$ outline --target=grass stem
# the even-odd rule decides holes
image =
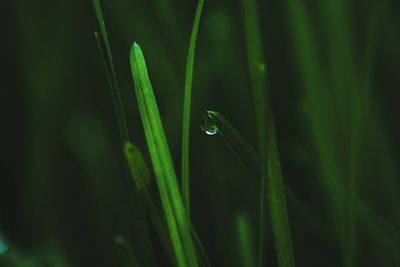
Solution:
[[[196,10],[190,42],[188,52],[186,69],[185,86],[184,94],[183,113],[182,141],[182,164],[181,168],[182,182],[182,187],[184,203],[187,215],[190,216],[190,194],[189,167],[190,125],[191,97],[192,93],[193,75],[194,63],[196,44],[197,35],[202,11],[204,4],[204,0],[199,0]]]

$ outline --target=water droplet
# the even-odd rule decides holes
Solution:
[[[203,116],[201,120],[201,129],[208,135],[214,135],[218,133],[218,128],[216,123],[213,118],[210,114],[210,112],[206,112]]]

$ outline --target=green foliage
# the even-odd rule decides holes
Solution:
[[[15,0],[0,6],[5,24],[2,43],[2,87],[6,88],[3,106],[3,179],[0,188],[0,267],[70,266],[144,266],[204,267],[219,266],[239,267],[292,266],[400,266],[400,207],[398,106],[400,77],[397,73],[400,66],[398,5],[396,1],[350,0],[303,1],[299,0],[271,1],[250,0],[228,1],[141,0],[37,1]],[[138,40],[146,55],[146,62],[138,45],[132,45],[131,56],[127,57],[132,40]],[[147,73],[146,63],[151,74],[151,83]],[[89,34],[95,31],[95,43]],[[132,91],[132,75],[136,87]]]
[[[242,252],[242,266],[245,267],[255,267],[256,265],[256,258],[254,254],[255,251],[253,245],[251,224],[248,217],[244,214],[238,214],[235,219],[236,226],[241,254]]]
[[[132,44],[130,56],[132,74],[135,84],[135,90],[139,109],[144,129],[149,151],[151,157],[163,208],[178,265],[179,267],[191,266],[196,267],[198,265],[190,230],[190,226],[188,218],[185,212],[177,181],[168,146],[151,83],[148,76],[147,69],[142,51],[137,43]]]
[[[202,129],[206,134],[211,135],[218,133],[221,135],[225,142],[238,159],[239,159],[250,172],[251,173],[258,177],[260,174],[260,161],[255,151],[249,144],[225,117],[219,113],[215,111],[208,111],[204,114],[201,125]]]
[[[197,5],[189,47],[187,59],[185,85],[184,95],[183,112],[182,142],[182,187],[186,211],[189,217],[190,215],[190,193],[189,170],[189,160],[190,128],[190,113],[192,97],[191,98],[192,93],[193,75],[195,52],[197,35],[200,21],[200,19],[204,4],[204,0],[199,0]]]
[[[114,106],[116,111],[121,138],[122,145],[129,140],[129,138],[127,126],[123,104],[121,98],[120,90],[116,76],[109,40],[103,15],[102,9],[99,0],[93,0],[93,5],[95,10],[99,25],[102,38],[100,39],[99,35],[96,32],[95,35],[102,57],[106,70],[106,72],[114,103]]]
[[[290,230],[285,197],[285,192],[281,170],[275,126],[269,96],[270,93],[267,88],[266,74],[258,15],[256,0],[247,1],[243,0],[244,18],[249,69],[258,133],[258,140],[261,163],[260,206],[259,257],[259,267],[264,265],[263,259],[264,251],[264,210],[265,188],[267,186],[267,194],[270,218],[272,226],[279,267],[295,266]]]

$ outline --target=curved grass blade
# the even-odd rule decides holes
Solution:
[[[197,5],[193,27],[189,46],[186,69],[185,86],[184,96],[183,111],[182,143],[182,165],[181,169],[183,198],[187,215],[190,216],[190,194],[189,171],[189,155],[190,123],[190,119],[191,97],[192,91],[193,75],[195,52],[197,35],[202,11],[204,4],[204,0],[199,0]]]
[[[93,4],[100,28],[101,38],[96,32],[95,35],[103,60],[105,66],[109,84],[111,91],[118,122],[122,145],[129,141],[129,137],[125,114],[123,104],[121,98],[119,86],[116,76],[108,36],[104,20],[103,14],[99,0],[93,0]]]
[[[251,173],[258,177],[260,173],[260,163],[255,150],[248,143],[237,131],[225,117],[219,113],[215,111],[207,111],[203,116],[201,122],[201,127],[203,131],[209,135],[219,133],[230,149]]]
[[[256,0],[242,0],[244,15],[244,21],[249,68],[252,91],[258,131],[259,147],[261,158],[261,175],[260,198],[260,211],[259,266],[263,266],[263,240],[264,214],[265,186],[267,186],[268,194],[268,201],[271,221],[279,267],[295,266],[290,230],[285,197],[283,179],[282,177],[274,123],[267,92],[265,92],[266,86],[266,73],[262,48],[262,41],[257,8]]]
[[[261,166],[254,149],[241,135],[233,125],[224,117],[220,113],[213,111],[208,111],[203,117],[201,128],[206,134],[211,135],[220,134],[227,145],[245,166],[255,177],[259,177],[261,170]],[[375,211],[359,199],[355,199],[357,215],[370,232],[379,243],[389,251],[391,251],[394,259],[399,263],[399,258],[396,252],[400,245],[396,238],[399,234],[394,223],[389,222]],[[309,221],[315,225],[321,225],[318,217],[313,210],[309,209],[307,206],[290,188],[286,187],[285,190],[289,200],[295,207],[299,214],[303,214]],[[339,185],[338,194],[345,194],[346,191],[344,185]]]
[[[202,120],[202,130],[209,135],[219,133],[227,145],[248,170],[255,178],[259,177],[261,173],[261,164],[254,149],[227,119],[217,112],[213,111],[207,111]],[[307,205],[292,192],[290,188],[285,188],[289,199],[296,204],[296,209],[307,215],[306,217],[312,218],[315,220],[316,215],[311,213],[313,212],[307,208]]]
[[[153,90],[148,76],[147,69],[143,54],[138,44],[134,43],[131,48],[130,59],[133,79],[134,79],[136,95],[139,109],[151,158],[165,216],[167,223],[170,236],[175,253],[177,263],[179,267],[197,267],[198,264],[190,231],[190,226],[188,218],[185,212],[175,173],[166,138],[162,124]]]

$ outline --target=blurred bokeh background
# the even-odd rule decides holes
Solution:
[[[400,34],[399,1],[344,1],[259,0],[258,4],[275,121],[285,184],[289,191],[288,208],[297,266],[346,266],[350,250],[352,266],[400,266],[400,180],[399,172]],[[21,257],[21,266],[122,266],[112,238],[118,233],[124,236],[144,259],[148,252],[149,232],[159,266],[169,266],[152,227],[142,210],[141,204],[121,151],[116,117],[102,61],[93,34],[98,28],[91,0],[14,0],[0,2],[1,31],[0,72],[1,103],[0,258],[12,252]],[[200,119],[206,110],[215,110],[224,115],[253,146],[257,148],[256,129],[250,86],[244,34],[242,0],[206,0],[198,37],[194,76],[191,135],[191,162],[192,221],[214,266],[240,266],[235,219],[238,214],[246,214],[254,227],[254,241],[257,234],[258,184],[219,137],[208,137],[200,130]],[[108,0],[103,6],[118,78],[133,140],[145,154],[150,163],[135,98],[128,57],[131,42],[138,41],[144,52],[176,169],[180,170],[182,106],[186,58],[196,1],[172,0]],[[346,215],[355,213],[354,242],[346,240]],[[266,253],[269,266],[276,266],[271,232],[267,232],[268,246]],[[349,211],[346,207],[347,195],[355,193],[357,201]],[[352,176],[356,185],[348,183]]]

